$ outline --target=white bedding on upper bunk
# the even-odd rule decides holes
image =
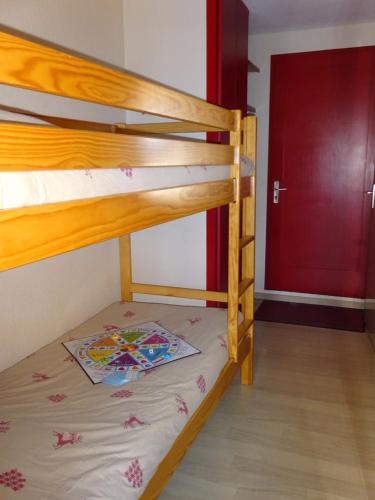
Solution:
[[[86,500],[102,499],[111,500],[138,498],[155,472],[157,467],[193,413],[213,386],[228,359],[226,344],[226,310],[138,303],[115,303],[85,323],[6,371],[0,374],[0,499],[53,500],[57,499]],[[143,375],[141,379],[117,389],[104,384],[93,385],[86,375],[61,344],[64,339],[85,337],[114,325],[122,327],[146,321],[159,321],[164,327],[187,340],[201,350],[200,354],[165,365]],[[25,332],[15,332],[14,341],[21,341]]]
[[[195,166],[193,167],[160,167],[112,169],[101,169],[58,171],[8,172],[0,172],[0,209],[7,209],[87,198],[165,188],[176,186],[223,180],[230,178],[230,166]],[[248,162],[242,161],[241,176],[251,175],[251,168]]]

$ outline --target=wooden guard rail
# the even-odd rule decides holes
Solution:
[[[156,115],[210,127],[221,130],[233,130],[233,114],[229,111],[184,93],[128,72],[99,63],[86,57],[84,58],[64,49],[58,49],[29,39],[21,38],[3,29],[0,33],[0,83],[51,94]]]

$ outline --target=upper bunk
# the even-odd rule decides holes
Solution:
[[[10,181],[4,186],[12,186],[12,175],[22,174],[81,171],[99,173],[115,169],[126,173],[121,178],[130,177],[128,168],[147,174],[151,167],[154,179],[173,179],[172,172],[180,167],[194,167],[194,173],[186,183],[180,176],[168,183],[140,184],[139,188],[128,192],[126,185],[114,180],[118,193],[93,191],[87,197],[80,189],[72,197],[55,200],[49,198],[43,203],[39,200],[28,206],[22,200],[19,207],[12,202],[0,212],[0,271],[8,269],[158,224],[230,203],[248,194],[250,189],[249,169],[243,171],[245,175],[241,180],[240,157],[241,123],[239,112],[227,110],[195,97],[131,73],[47,44],[1,29],[0,34],[0,84],[22,88],[27,90],[167,118],[168,122],[127,125],[123,123],[107,124],[40,114],[22,109],[1,107],[12,116],[25,116],[39,123],[22,123],[11,120],[0,121],[0,172],[6,172]],[[178,133],[209,132],[230,132],[232,145],[213,144],[174,135]],[[67,177],[68,193],[72,192],[73,181]],[[210,176],[208,170],[217,172]]]

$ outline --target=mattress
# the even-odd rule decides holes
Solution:
[[[0,209],[5,209],[59,202],[78,199],[166,188],[170,187],[224,180],[230,178],[230,166],[199,166],[189,167],[161,167],[81,170],[57,171],[9,172],[0,172]],[[251,167],[248,160],[244,158],[241,170],[243,176],[251,174]]]
[[[212,387],[228,359],[226,343],[226,310],[139,303],[114,303],[99,314],[11,368],[0,374],[0,499],[51,500],[55,499],[84,500],[100,500],[136,499],[141,495],[156,469],[189,419]],[[127,326],[156,320],[164,327],[200,349],[202,353],[144,372],[139,380],[120,387],[92,383],[60,342],[83,337],[118,326]]]

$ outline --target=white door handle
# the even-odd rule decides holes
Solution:
[[[273,183],[273,202],[274,204],[278,204],[279,202],[279,192],[281,191],[285,191],[288,189],[286,188],[280,188],[280,182],[277,180],[276,179]]]
[[[371,195],[372,199],[371,197],[371,208],[374,209],[375,207],[375,184],[373,184],[372,191],[368,191],[367,194]]]

